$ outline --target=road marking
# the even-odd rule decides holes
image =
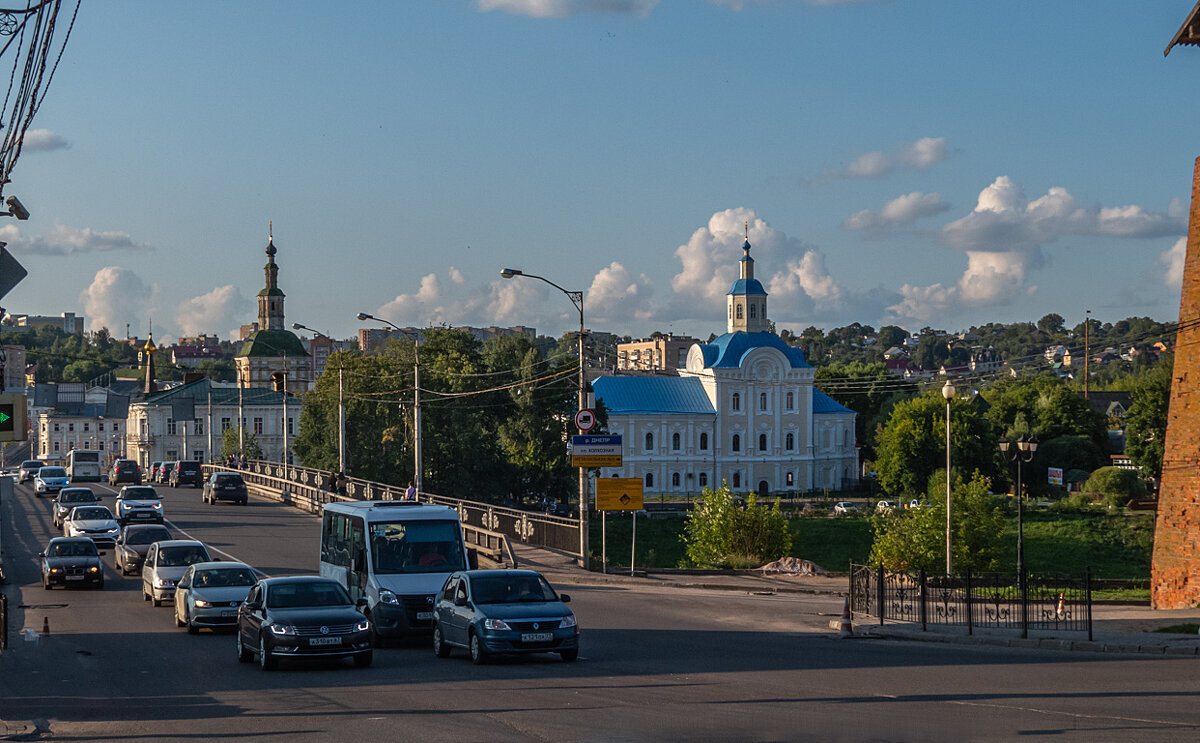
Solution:
[[[1189,722],[1176,722],[1153,719],[1103,715],[1095,715],[1013,705],[996,704],[962,701],[949,701],[950,704],[1008,710],[1013,710],[1063,716],[1084,719],[1111,720],[1125,722],[1145,723],[1183,727],[1195,727],[1195,723]]]

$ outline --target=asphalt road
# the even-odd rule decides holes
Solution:
[[[232,636],[205,632],[192,637],[174,626],[170,609],[141,601],[138,577],[121,578],[107,554],[105,590],[42,590],[35,555],[53,534],[48,499],[38,501],[26,485],[0,507],[0,521],[11,611],[10,649],[0,657],[0,717],[11,734],[38,717],[50,720],[49,740],[253,740],[588,741],[940,741],[1050,739],[1057,741],[1194,741],[1200,733],[1200,659],[1114,656],[860,640],[836,640],[826,622],[840,607],[828,597],[748,595],[717,591],[568,586],[583,632],[581,659],[572,665],[548,655],[474,667],[462,652],[440,661],[425,644],[380,649],[371,669],[354,669],[349,663],[289,666],[271,674],[235,661]],[[248,507],[200,504],[199,490],[163,488],[165,512],[172,529],[203,540],[225,557],[243,560],[270,574],[314,571],[317,558],[317,518],[253,496]],[[36,643],[21,641],[21,627],[40,629],[45,616],[52,634]]]

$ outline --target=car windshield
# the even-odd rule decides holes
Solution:
[[[39,476],[43,478],[66,478],[66,472],[64,468],[58,467],[41,467],[39,471]]]
[[[216,568],[196,571],[192,583],[193,587],[213,588],[218,587],[248,587],[254,585],[257,581],[257,577],[253,571],[247,568],[234,568]]]
[[[22,463],[21,468],[24,469],[38,469],[42,466],[40,461],[34,460],[30,460]]]
[[[479,604],[489,604],[558,601],[558,596],[544,578],[535,574],[523,574],[474,577],[470,582],[475,602]]]
[[[416,521],[378,522],[370,524],[370,539],[374,571],[381,574],[447,572],[464,569],[460,527],[458,522],[448,521]]]
[[[180,546],[161,549],[159,553],[158,565],[168,567],[180,567],[209,561],[210,557],[202,546],[194,545],[190,546]]]
[[[273,586],[269,589],[267,603],[270,608],[325,607],[334,606],[344,606],[352,603],[344,588],[337,584],[329,581],[302,582],[286,583]]]
[[[52,543],[47,550],[47,556],[52,557],[81,556],[95,556],[99,554],[94,543],[89,539],[87,540],[75,540]]]
[[[200,467],[199,463],[191,462],[184,462],[179,465],[178,469],[181,473],[186,472],[191,473],[200,471]]]
[[[112,520],[112,513],[105,507],[77,507],[72,512],[72,520]]]
[[[239,485],[244,484],[241,475],[232,474],[230,475],[218,475],[215,481],[216,485],[220,486]]]
[[[62,491],[60,495],[61,502],[70,503],[91,502],[97,500],[93,492],[87,489],[68,489]]]
[[[122,497],[128,499],[137,499],[142,500],[149,499],[154,500],[159,499],[159,495],[153,487],[138,486],[127,487],[122,490]]]
[[[138,529],[127,531],[126,535],[125,544],[134,545],[152,544],[152,543],[171,539],[170,532],[164,528],[150,528],[148,529]]]

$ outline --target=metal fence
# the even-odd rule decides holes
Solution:
[[[925,631],[930,624],[965,626],[969,634],[976,628],[1019,629],[1025,637],[1029,630],[1061,630],[1086,632],[1088,639],[1092,639],[1092,606],[1090,569],[1083,578],[1027,576],[1023,582],[1019,576],[997,573],[972,573],[950,576],[886,571],[880,566],[875,568],[852,563],[850,575],[850,605],[853,612],[877,618],[880,624],[889,621],[920,623]]]
[[[228,471],[240,471],[249,486],[270,490],[283,501],[318,514],[323,503],[345,500],[401,500],[405,494],[403,488],[355,478],[346,478],[343,495],[330,490],[329,472],[261,460],[251,460],[244,469],[234,468]],[[423,492],[418,495],[421,501],[454,507],[463,525],[502,534],[514,541],[557,550],[574,555],[580,555],[579,520]],[[203,465],[206,475],[214,471],[225,471],[230,469],[219,465]]]
[[[6,595],[0,593],[0,651],[8,649],[9,622],[8,603],[8,599]]]

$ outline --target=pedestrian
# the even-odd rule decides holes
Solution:
[[[336,492],[338,495],[345,496],[347,491],[346,486],[347,481],[344,473],[339,471],[335,479]]]
[[[411,479],[404,493],[405,500],[413,501],[417,500],[417,491]]]
[[[326,481],[326,485],[325,489],[330,492],[336,492],[336,473],[331,471],[328,474]]]
[[[246,469],[247,465],[247,458],[244,452],[240,456],[239,465],[241,469]]]

